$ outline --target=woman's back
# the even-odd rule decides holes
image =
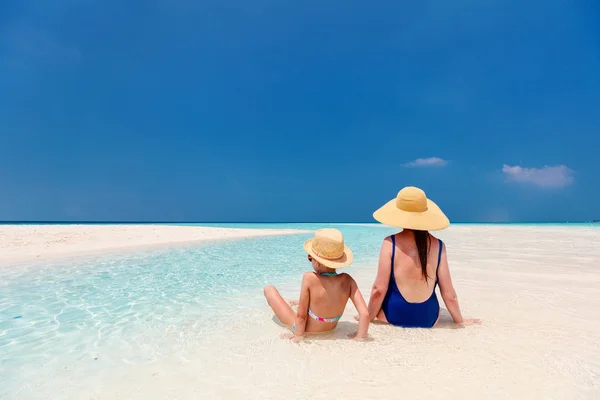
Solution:
[[[432,236],[427,237],[429,240],[426,271],[427,271],[427,279],[423,275],[418,250],[415,242],[414,235],[409,231],[403,231],[395,236],[395,247],[393,264],[395,281],[398,289],[407,302],[412,303],[418,303],[423,302],[430,298],[434,290],[437,277],[438,257],[440,241]]]
[[[391,253],[391,264],[389,282],[386,294],[382,304],[382,310],[388,322],[394,325],[409,327],[433,327],[438,320],[440,307],[435,291],[437,283],[438,269],[441,257],[442,243],[425,232],[404,231],[390,237]],[[434,253],[433,249],[438,249]]]

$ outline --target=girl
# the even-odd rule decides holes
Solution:
[[[275,287],[271,286],[264,287],[264,294],[268,303],[280,321],[293,331],[292,341],[297,342],[302,339],[304,333],[312,333],[329,331],[335,328],[342,315],[348,300],[351,300],[359,313],[357,333],[349,336],[357,340],[366,340],[369,323],[369,315],[367,306],[354,279],[346,273],[338,274],[336,270],[350,265],[353,260],[353,252],[345,245],[342,233],[338,229],[325,228],[315,232],[314,238],[307,240],[303,246],[315,272],[306,272],[303,276],[297,312],[294,312],[290,305],[284,300]]]

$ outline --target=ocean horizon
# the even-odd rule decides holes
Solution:
[[[364,225],[383,225],[375,221],[359,222],[288,222],[284,221],[278,222],[200,222],[194,221],[190,222],[178,221],[85,221],[55,221],[45,220],[37,221],[33,220],[29,221],[16,221],[0,221],[0,225],[104,225],[102,224],[111,225],[150,225],[154,224],[173,225],[212,226],[242,226],[287,225],[316,225],[320,224],[331,225],[353,225],[357,224]],[[483,222],[479,221],[471,222],[451,222],[450,226],[455,225],[568,225],[595,225],[600,224],[600,220],[592,220],[590,221],[534,221],[512,222]]]

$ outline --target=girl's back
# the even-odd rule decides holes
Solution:
[[[314,272],[306,272],[304,277],[308,286],[309,297],[307,328],[308,331],[326,331],[334,328],[338,321],[333,319],[339,319],[343,313],[350,297],[353,280],[351,276],[345,273],[333,276],[322,276]]]

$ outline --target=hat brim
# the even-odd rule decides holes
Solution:
[[[337,269],[346,267],[350,265],[353,261],[354,256],[352,251],[348,247],[344,245],[344,253],[342,257],[335,260],[331,260],[320,257],[313,252],[312,247],[312,238],[307,240],[304,244],[304,248],[307,253],[321,264],[326,267],[333,269]]]
[[[406,229],[429,231],[442,230],[447,228],[450,224],[449,220],[437,205],[431,200],[427,199],[427,210],[423,212],[410,212],[399,209],[396,205],[396,199],[392,199],[373,213],[374,219],[383,224]]]

